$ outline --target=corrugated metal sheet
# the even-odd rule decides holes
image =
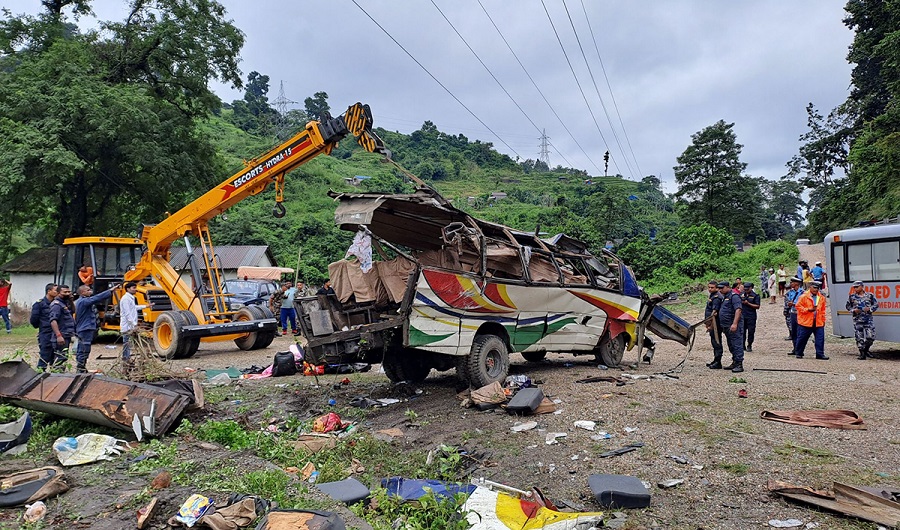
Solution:
[[[34,248],[27,251],[1,266],[0,269],[5,272],[28,273],[48,273],[52,275],[55,273],[55,267],[57,256],[57,247],[51,247],[49,248]]]
[[[269,246],[233,245],[222,245],[214,247],[219,260],[220,268],[231,270],[236,269],[241,266],[259,266],[276,265],[274,257],[269,250]],[[187,261],[187,253],[185,247],[172,247],[170,262],[177,270],[184,267]],[[195,258],[200,265],[202,270],[206,268],[199,248],[195,248],[193,252]]]

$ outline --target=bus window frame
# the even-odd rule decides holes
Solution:
[[[835,284],[851,283],[855,281],[871,282],[876,281],[889,282],[900,281],[900,274],[895,278],[882,278],[876,277],[876,266],[873,245],[887,243],[895,243],[898,247],[898,256],[900,256],[900,237],[891,237],[883,238],[863,239],[856,241],[843,241],[831,245],[831,264],[834,269],[829,280]],[[868,246],[869,266],[869,270],[868,277],[859,277],[851,274],[850,267],[849,252],[851,246]],[[838,265],[835,257],[840,255],[842,261],[840,270],[836,269]]]

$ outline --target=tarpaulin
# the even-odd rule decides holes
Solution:
[[[476,489],[476,485],[450,483],[436,480],[420,479],[408,479],[401,477],[392,477],[382,480],[382,485],[387,491],[389,496],[397,496],[405,500],[410,501],[418,499],[423,496],[427,495],[429,491],[433,493],[436,498],[445,498],[452,497],[461,492],[466,494],[470,494]]]
[[[867,428],[857,413],[847,410],[822,410],[816,411],[788,410],[786,411],[764,411],[759,415],[762,419],[812,427],[820,427],[842,429],[864,430]]]
[[[508,530],[512,529],[533,530],[539,529],[548,530],[574,530],[588,526],[600,526],[603,516],[603,512],[566,513],[553,510],[532,501],[521,499],[482,487],[477,487],[463,506],[467,521],[473,525],[470,530]]]

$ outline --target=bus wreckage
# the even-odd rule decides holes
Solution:
[[[294,299],[303,336],[308,340],[307,357],[326,363],[381,363],[390,381],[423,381],[432,368],[442,371],[456,368],[458,376],[475,388],[506,379],[512,352],[530,361],[540,361],[550,352],[592,355],[606,366],[620,366],[625,352],[637,348],[637,357],[649,362],[655,345],[646,332],[687,345],[693,343],[694,327],[657,304],[664,298],[648,296],[639,286],[631,269],[612,253],[591,254],[584,243],[561,234],[547,240],[500,225],[476,219],[453,206],[433,190],[422,188],[411,194],[328,194],[339,202],[334,219],[339,228],[357,233],[345,259],[328,265],[334,293]]]

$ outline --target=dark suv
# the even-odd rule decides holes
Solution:
[[[278,283],[273,280],[249,279],[245,280],[235,279],[224,281],[223,292],[231,294],[226,300],[231,311],[236,311],[247,305],[261,305],[266,306],[271,295],[280,288]]]

